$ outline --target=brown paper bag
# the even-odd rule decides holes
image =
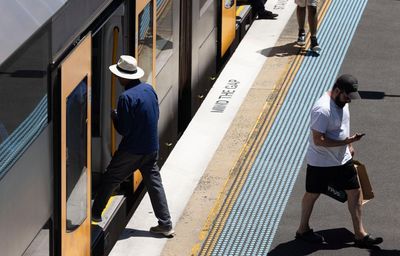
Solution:
[[[363,204],[367,203],[370,200],[374,198],[374,194],[367,172],[365,165],[364,165],[358,161],[354,160],[354,165],[358,173],[358,176],[362,192],[363,198]]]

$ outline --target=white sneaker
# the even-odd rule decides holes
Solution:
[[[310,38],[311,40],[311,50],[315,53],[320,54],[321,50],[321,48],[318,43],[318,41],[316,37],[312,37]]]
[[[305,44],[306,35],[304,31],[300,31],[302,32],[299,32],[297,41],[297,45],[302,46],[306,45]]]

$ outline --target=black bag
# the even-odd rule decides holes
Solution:
[[[336,188],[332,185],[329,185],[327,189],[328,190],[323,193],[334,199],[338,201],[343,203],[347,201],[347,195],[345,191],[344,190],[340,190]]]

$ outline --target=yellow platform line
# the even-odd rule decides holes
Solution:
[[[199,235],[199,242],[192,247],[191,255],[209,255],[215,246],[217,239],[208,239],[206,238],[219,237],[222,231],[223,227],[244,184],[251,168],[252,164],[257,156],[269,132],[277,114],[281,107],[294,78],[298,71],[304,59],[304,54],[299,54],[292,63],[288,64],[275,86],[271,95],[276,95],[269,98],[263,107],[263,109],[256,121],[246,142],[242,148],[238,158],[234,166],[230,171],[229,177],[225,182],[212,209],[209,214],[207,219]],[[325,15],[332,0],[326,0],[320,10],[318,20],[322,20]],[[237,175],[230,191],[229,195],[225,198],[225,196],[229,188],[228,184],[234,175]],[[310,44],[308,35],[306,46],[308,48]],[[218,216],[218,212],[223,214]]]

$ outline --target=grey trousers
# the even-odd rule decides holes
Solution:
[[[115,189],[127,178],[132,174],[134,170],[139,169],[142,175],[144,183],[148,192],[155,215],[158,220],[158,224],[161,226],[171,228],[172,224],[166,197],[161,178],[159,168],[157,164],[158,156],[158,152],[145,155],[137,155],[121,151],[116,151],[113,156],[102,179],[98,194],[95,198],[92,209],[92,214],[95,216],[101,216],[101,213]]]

